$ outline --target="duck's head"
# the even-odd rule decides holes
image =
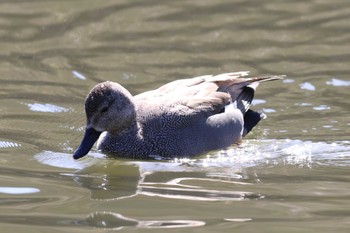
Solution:
[[[132,95],[127,90],[117,83],[107,81],[99,84],[94,87],[87,96],[85,103],[85,108],[87,123],[84,137],[79,147],[75,152],[73,156],[75,160],[86,155],[90,150],[99,137],[102,132],[107,131],[113,134],[120,132],[128,128],[135,122],[136,116],[135,106],[132,101]]]

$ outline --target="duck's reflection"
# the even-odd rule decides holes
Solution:
[[[241,189],[240,185],[247,185],[247,183],[220,180],[218,179],[207,178],[193,177],[188,177],[184,178],[180,178],[174,179],[164,183],[160,183],[144,182],[139,185],[139,194],[150,196],[154,196],[166,198],[177,199],[189,200],[206,201],[237,201],[247,199],[247,198],[252,199],[261,198],[261,196],[254,194],[250,192],[242,191],[238,191]],[[195,185],[189,185],[185,182],[194,183],[202,183],[197,186]],[[224,185],[228,189],[222,189]],[[236,186],[238,190],[234,190]]]
[[[137,192],[137,188],[139,184],[140,180],[140,175],[138,167],[134,165],[120,164],[111,161],[109,164],[108,161],[103,165],[99,164],[86,168],[75,173],[73,177],[74,181],[78,183],[81,186],[91,191],[91,199],[100,199],[104,200],[109,199],[117,199],[126,198],[134,196]]]
[[[159,168],[172,163],[166,162],[123,162],[112,160],[106,160],[104,164],[95,164],[79,171],[74,174],[74,179],[79,185],[88,189],[91,191],[91,198],[99,200],[128,198],[137,195],[152,196],[157,197],[186,200],[207,201],[237,201],[247,199],[259,199],[263,196],[251,192],[245,191],[245,187],[252,184],[239,181],[236,175],[234,179],[220,176],[216,177],[208,177],[208,173],[200,171],[179,171],[173,172],[167,168],[163,170]]]

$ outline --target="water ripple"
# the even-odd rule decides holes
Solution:
[[[327,81],[326,83],[327,85],[331,85],[337,87],[341,86],[345,87],[350,86],[350,81],[343,80],[332,78],[331,81]]]
[[[20,147],[21,145],[21,144],[9,141],[0,141],[0,149],[3,148],[7,148]]]
[[[28,194],[40,192],[40,189],[35,188],[31,187],[1,187],[0,185],[0,193],[9,194]]]
[[[134,219],[132,218],[126,217],[118,213],[110,212],[95,212],[82,221],[77,222],[82,225],[86,225],[98,228],[119,230],[123,228],[128,228],[132,227],[141,228],[163,229],[176,228],[180,228],[197,227],[205,225],[205,222],[201,221],[191,220],[151,220],[147,221]]]
[[[51,113],[68,112],[69,110],[69,109],[55,105],[46,103],[45,104],[35,103],[31,103],[33,104],[27,103],[29,104],[24,104],[28,106],[29,110],[33,111],[34,112],[46,112]]]

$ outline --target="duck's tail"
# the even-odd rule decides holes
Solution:
[[[257,112],[250,109],[248,109],[244,116],[244,124],[243,137],[251,131],[260,121],[261,120],[266,118],[266,115],[262,112]]]
[[[251,103],[254,97],[254,93],[260,82],[279,80],[283,79],[287,76],[283,75],[275,75],[273,76],[265,76],[248,78],[248,79],[251,83],[243,88],[241,94],[237,97],[236,102],[237,100],[237,108],[239,108],[244,115],[244,126],[243,137],[247,134],[257,125],[259,121],[266,118],[266,115],[262,112],[256,112],[250,109]]]
[[[271,76],[267,75],[269,76],[264,76],[254,77],[246,78],[246,81],[250,83],[250,84],[246,86],[248,86],[254,89],[255,90],[259,84],[259,83],[264,82],[270,81],[281,80],[285,78],[287,76],[285,75],[273,75]]]
[[[264,76],[256,77],[246,78],[246,82],[249,84],[245,86],[241,89],[239,94],[234,101],[237,103],[237,108],[240,109],[243,114],[246,114],[249,109],[251,105],[251,103],[254,97],[255,91],[258,86],[260,82],[279,80],[283,79],[286,75],[276,75],[272,76]]]

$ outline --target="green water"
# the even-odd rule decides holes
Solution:
[[[171,232],[349,232],[350,226],[350,122],[349,117],[350,77],[350,33],[350,4],[347,0],[331,1],[156,1],[40,1],[0,1],[0,232],[112,232],[116,231]],[[82,160],[75,161],[70,157],[82,138],[85,121],[83,104],[86,94],[98,82],[109,80],[121,83],[134,94],[155,88],[175,79],[249,69],[252,74],[287,74],[285,81],[268,83],[259,87],[253,109],[265,111],[268,116],[248,137],[240,148],[234,147],[190,159],[167,161],[142,161],[109,159],[95,150]]]

